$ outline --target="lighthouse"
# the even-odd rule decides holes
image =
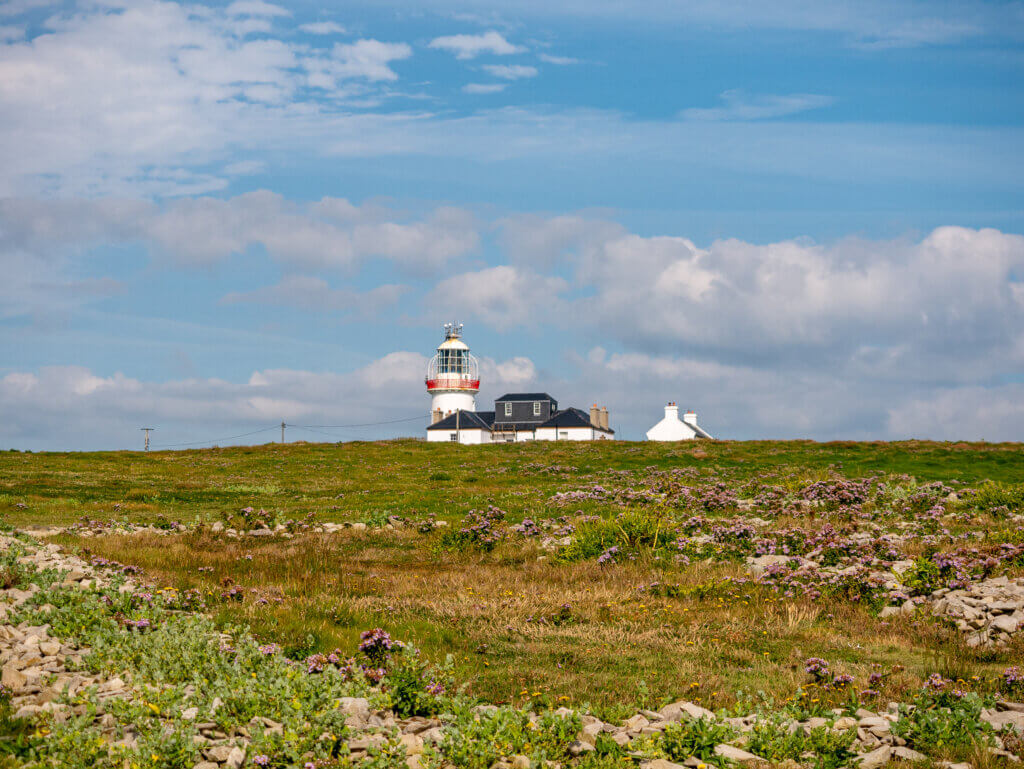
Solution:
[[[432,399],[432,424],[439,422],[447,416],[459,411],[476,412],[475,396],[479,389],[478,361],[470,353],[468,345],[462,339],[463,324],[445,323],[445,337],[428,366],[425,380],[426,388]]]

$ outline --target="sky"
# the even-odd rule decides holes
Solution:
[[[620,439],[640,440],[670,400],[697,411],[701,425],[717,438],[1024,440],[1024,2],[966,0],[632,0],[382,0],[186,3],[150,0],[0,1],[0,449],[63,450],[140,448],[143,427],[154,427],[153,446],[227,445],[276,439],[285,420],[288,440],[349,440],[423,434],[430,403],[422,379],[446,321],[464,322],[466,341],[481,361],[480,410],[506,391],[548,391],[563,405],[605,405]]]

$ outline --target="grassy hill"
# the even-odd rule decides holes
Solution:
[[[900,603],[864,574],[808,581],[786,572],[773,583],[751,571],[749,559],[787,552],[830,570],[865,563],[914,562],[903,593],[923,599],[934,587],[959,576],[942,573],[935,554],[961,560],[966,579],[1024,575],[1024,557],[999,556],[997,567],[979,565],[986,554],[1024,545],[1019,521],[1024,448],[1020,444],[731,442],[675,444],[625,443],[542,443],[472,447],[401,440],[380,443],[294,444],[172,452],[0,453],[0,516],[12,526],[68,526],[78,521],[187,524],[184,534],[66,532],[54,538],[88,555],[140,566],[157,587],[202,591],[220,622],[245,621],[264,639],[281,642],[292,656],[353,646],[361,630],[379,626],[420,647],[433,660],[452,653],[457,676],[476,694],[496,702],[589,703],[607,715],[684,696],[711,707],[733,707],[752,699],[810,704],[804,661],[812,656],[829,660],[882,700],[903,695],[934,671],[991,689],[1008,663],[1024,657],[1022,635],[1008,648],[972,648],[958,629],[920,609],[891,616],[881,610]],[[272,523],[291,521],[289,536],[227,538],[211,525],[242,527],[248,507]],[[366,523],[370,528],[311,532],[309,521]]]

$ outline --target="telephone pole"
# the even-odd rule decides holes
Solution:
[[[285,441],[285,430],[286,424],[283,420],[280,425],[281,429],[281,443],[283,444]]]
[[[149,452],[150,442],[150,432],[156,428],[145,427],[144,428],[140,428],[140,430],[145,432],[145,437],[144,450]]]

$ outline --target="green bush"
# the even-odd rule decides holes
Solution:
[[[855,755],[851,748],[856,737],[855,730],[838,731],[825,727],[814,728],[807,734],[798,724],[795,728],[778,718],[758,722],[749,735],[747,750],[774,763],[789,759],[797,760],[806,753],[814,754],[813,766],[817,769],[836,769],[849,765]]]
[[[969,750],[979,745],[986,746],[993,743],[993,727],[979,718],[984,704],[978,695],[970,693],[960,695],[947,692],[935,693],[923,691],[915,697],[911,705],[901,704],[899,708],[899,720],[891,726],[893,734],[906,740],[910,747],[925,753],[947,750]]]
[[[669,759],[675,762],[680,763],[690,757],[695,757],[705,761],[721,762],[721,759],[716,757],[714,750],[717,745],[727,742],[735,737],[735,732],[729,725],[712,719],[701,718],[692,720],[671,723],[667,725],[662,735],[662,747]]]
[[[1017,513],[1024,512],[1024,484],[1010,484],[987,482],[978,487],[973,495],[967,497],[964,503],[968,508],[984,513],[991,513],[1000,517]]]
[[[614,546],[626,551],[645,549],[657,550],[665,547],[675,539],[675,523],[673,519],[657,511],[643,510],[627,510],[617,517],[586,522],[580,525],[569,544],[559,552],[558,559],[565,562],[575,562],[595,558]]]
[[[479,712],[463,708],[447,727],[440,751],[448,761],[461,769],[489,769],[497,760],[517,754],[526,754],[534,762],[553,761],[559,762],[569,759],[568,747],[575,739],[581,727],[580,717],[574,714],[563,717],[547,711],[533,723],[528,713],[509,707],[501,707]]]

